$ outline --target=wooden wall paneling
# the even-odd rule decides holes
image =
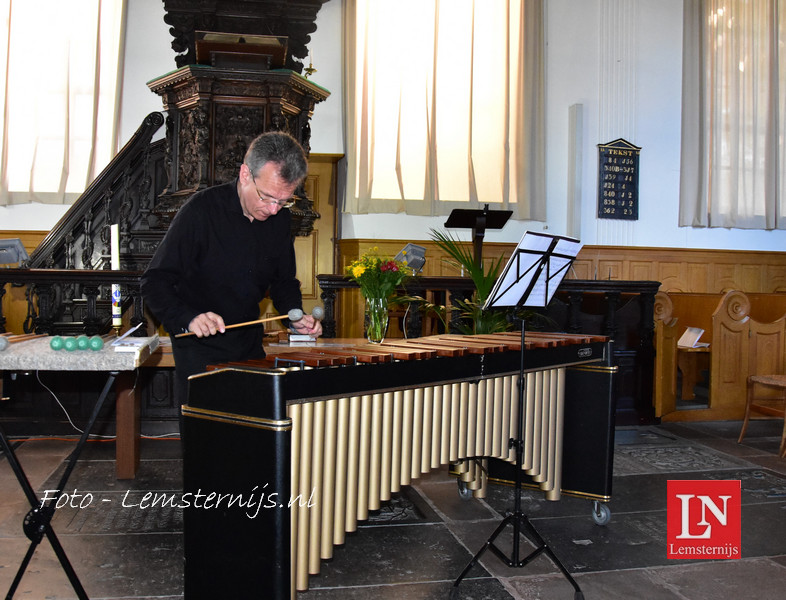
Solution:
[[[711,293],[720,292],[721,288],[714,286],[714,276],[711,263],[702,260],[698,262],[694,261],[685,263],[683,274],[685,278],[679,283],[685,291],[697,293]]]
[[[786,291],[786,252],[755,252],[638,247],[583,246],[568,277],[579,279],[608,279],[610,274],[612,279],[655,280],[662,282],[661,291],[692,293],[718,293],[731,289],[747,292],[765,292]],[[427,247],[427,262],[424,273],[430,275],[456,275],[453,271],[440,261],[441,254],[431,240],[406,240],[386,241],[357,239],[341,240],[339,252],[349,262],[370,246],[378,245],[395,253],[408,241]],[[509,256],[515,246],[511,244],[487,243],[484,247],[484,261],[500,255]],[[722,280],[722,284],[715,284],[715,280]]]
[[[760,284],[759,289],[764,289],[768,286],[772,286],[772,291],[779,292],[786,292],[786,265],[763,265],[760,270]]]
[[[712,266],[711,288],[709,291],[722,293],[728,291],[736,289],[745,289],[750,290],[750,287],[744,287],[735,285],[740,279],[741,272],[740,265],[725,263],[717,263]]]
[[[608,259],[606,260],[599,260],[596,279],[602,279],[614,280],[627,279],[624,275],[625,268],[624,267],[624,262],[620,259]]]
[[[628,272],[629,279],[636,281],[658,281],[653,274],[652,262],[647,260],[631,260]]]
[[[727,289],[758,290],[761,283],[761,279],[762,265],[754,264],[742,264],[744,265],[739,265],[738,272],[733,283],[733,286]]]
[[[43,240],[49,232],[47,231],[23,230],[4,230],[0,232],[0,239],[8,239],[19,238],[29,255]]]
[[[686,278],[684,274],[682,263],[655,263],[656,277],[653,279],[661,282],[661,291],[681,291],[686,292],[692,289],[685,287],[684,282]]]
[[[309,236],[305,237],[300,236],[294,239],[294,246],[297,268],[297,275],[301,285],[301,291],[304,302],[311,300],[315,300],[318,296],[316,281],[317,269],[317,251],[320,236],[318,231],[313,231]]]
[[[573,264],[569,276],[573,278],[587,280],[593,279],[594,275],[594,270],[592,261],[577,258],[577,259]]]

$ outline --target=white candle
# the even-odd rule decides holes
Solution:
[[[119,226],[117,223],[110,225],[110,248],[111,270],[120,270],[120,257]],[[112,326],[118,328],[122,326],[121,292],[119,284],[112,284]]]
[[[111,267],[112,270],[120,270],[120,254],[119,231],[119,224],[112,224],[110,227],[110,245]]]

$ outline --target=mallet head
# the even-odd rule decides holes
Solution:
[[[287,315],[289,320],[293,323],[302,319],[304,315],[303,310],[295,308],[288,311]]]

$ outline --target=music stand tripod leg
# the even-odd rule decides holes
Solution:
[[[526,383],[525,360],[525,326],[522,320],[521,331],[521,360],[518,387],[518,417],[516,438],[510,439],[510,447],[516,448],[516,468],[514,506],[513,513],[505,517],[483,546],[471,560],[456,580],[451,591],[451,598],[456,598],[459,584],[489,548],[506,566],[519,568],[524,566],[540,554],[545,552],[574,588],[574,600],[584,600],[583,594],[579,586],[536,530],[521,509],[522,476],[524,445],[524,418]],[[513,526],[512,548],[510,557],[494,545],[495,540],[509,523]],[[522,526],[527,529],[536,545],[535,549],[523,559],[519,561],[519,548]]]
[[[66,468],[58,484],[56,496],[46,504],[39,500],[7,439],[4,430],[0,426],[0,444],[32,508],[25,517],[23,528],[26,535],[31,542],[6,596],[6,600],[12,600],[17,588],[38,545],[45,534],[53,549],[79,600],[89,600],[87,595],[60,542],[51,526],[51,522],[57,503],[70,476],[116,378],[117,372],[111,371],[95,405],[90,418],[76,446],[69,456]]]

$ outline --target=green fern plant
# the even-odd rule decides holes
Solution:
[[[482,264],[477,264],[474,256],[467,244],[452,237],[449,233],[431,229],[431,238],[441,250],[452,258],[446,261],[459,270],[468,273],[475,286],[474,302],[482,306],[490,294],[504,264],[504,257],[501,256],[490,264],[487,272]]]
[[[508,330],[510,325],[503,311],[493,310],[484,310],[483,307],[491,292],[498,278],[504,263],[503,255],[491,262],[487,270],[483,265],[476,262],[473,253],[469,248],[467,244],[452,237],[449,233],[431,229],[431,237],[438,247],[451,258],[445,260],[457,269],[468,274],[474,283],[475,290],[471,299],[457,300],[456,302],[464,321],[458,326],[461,332],[467,334],[478,334],[499,332]]]

